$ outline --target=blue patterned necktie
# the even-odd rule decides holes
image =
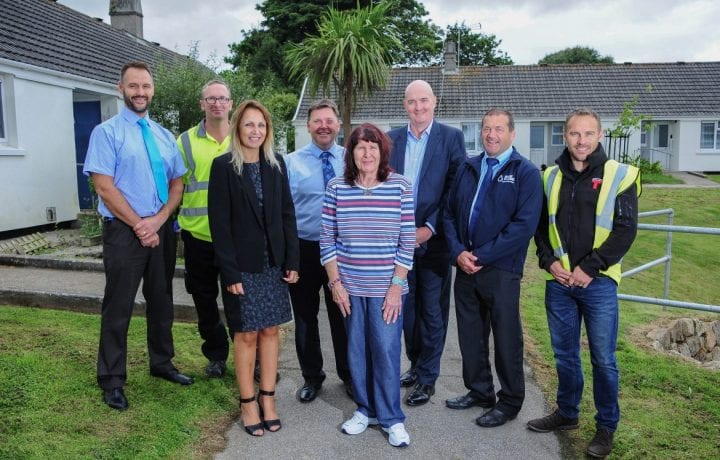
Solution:
[[[500,162],[496,158],[486,157],[487,167],[481,183],[479,189],[475,203],[473,207],[471,218],[470,220],[469,233],[471,235],[473,234],[473,230],[477,222],[477,219],[479,215],[483,200],[489,186],[493,178],[493,168]]]
[[[324,184],[326,188],[328,183],[336,175],[330,160],[331,152],[325,151],[321,153],[320,157],[322,161],[322,165]]]
[[[162,158],[153,134],[146,119],[140,118],[138,121],[141,127],[142,135],[146,148],[150,162],[153,175],[157,190],[158,197],[163,204],[167,203],[168,197],[168,185]]]

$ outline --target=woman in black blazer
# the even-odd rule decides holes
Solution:
[[[246,431],[253,436],[262,436],[266,430],[276,432],[282,427],[276,411],[274,395],[279,349],[278,325],[292,320],[287,283],[296,283],[298,278],[299,252],[294,208],[284,161],[272,151],[273,135],[270,113],[258,101],[250,100],[240,105],[233,114],[231,121],[231,151],[215,159],[212,164],[208,190],[208,213],[216,260],[220,270],[224,308],[229,327],[234,333],[234,361],[240,393],[243,424]],[[256,349],[259,354],[260,374],[258,405],[255,401],[253,377]]]

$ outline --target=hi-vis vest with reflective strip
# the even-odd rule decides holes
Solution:
[[[638,168],[609,159],[605,164],[601,186],[596,208],[595,229],[593,248],[598,248],[608,237],[612,230],[616,197],[630,187],[633,183],[637,183],[637,192],[639,197],[641,190],[640,176]],[[571,271],[569,256],[562,245],[556,219],[559,202],[559,194],[562,182],[562,173],[557,165],[545,170],[543,178],[545,192],[547,199],[549,222],[549,240],[555,255],[566,270]],[[599,272],[615,280],[618,285],[621,279],[621,261]],[[548,275],[548,279],[553,279],[552,275]]]
[[[219,144],[207,135],[203,119],[198,125],[181,134],[178,143],[186,164],[188,172],[184,178],[184,191],[178,219],[180,227],[189,232],[196,238],[210,242],[211,238],[207,213],[207,192],[211,166],[214,158],[228,151],[230,140],[228,136]]]

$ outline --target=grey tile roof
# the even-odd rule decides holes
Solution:
[[[117,83],[119,76],[119,71],[124,63],[134,60],[141,60],[155,65],[161,61],[170,64],[175,60],[188,58],[144,40],[50,0],[0,0],[0,58],[16,61],[109,83]]]
[[[492,107],[507,108],[518,118],[562,120],[569,111],[578,107],[590,107],[604,117],[617,117],[625,103],[637,95],[640,101],[635,113],[651,114],[655,117],[708,116],[720,117],[720,62],[690,62],[682,63],[603,64],[587,65],[541,65],[475,66],[463,67],[458,74],[444,74],[441,67],[393,69],[387,87],[366,99],[357,101],[353,116],[354,120],[406,119],[406,115],[402,107],[403,92],[407,84],[416,79],[426,80],[431,84],[438,99],[437,115],[439,119],[479,119],[486,110]],[[306,94],[301,103],[299,119],[303,120],[312,97]]]

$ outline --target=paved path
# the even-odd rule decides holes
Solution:
[[[339,427],[354,411],[355,405],[346,395],[334,369],[333,355],[330,350],[329,329],[326,312],[321,310],[321,334],[328,377],[318,398],[313,403],[301,404],[295,398],[295,391],[303,383],[294,348],[291,323],[282,345],[280,363],[282,378],[277,387],[278,409],[284,425],[280,433],[269,433],[262,438],[252,438],[235,422],[226,433],[227,447],[216,459],[259,458],[271,457],[278,458],[494,458],[550,459],[567,457],[557,436],[533,433],[525,428],[525,421],[546,412],[544,397],[532,379],[530,369],[526,367],[527,398],[518,418],[501,427],[486,430],[475,425],[474,420],[484,411],[479,407],[464,411],[451,411],[444,406],[445,399],[467,392],[462,383],[455,314],[451,313],[446,347],[442,362],[441,375],[436,385],[436,393],[429,404],[414,408],[403,406],[407,418],[406,425],[411,437],[411,445],[403,450],[389,446],[383,432],[374,428],[360,435],[350,437],[341,433]],[[24,258],[20,262],[27,266],[6,265],[19,259],[0,256],[0,304],[12,303],[78,309],[98,313],[104,284],[103,271],[68,271],[72,265],[65,262],[58,264],[66,269],[36,268]],[[176,278],[174,287],[177,316],[192,318],[194,313],[189,296],[185,293],[181,278]],[[47,258],[39,258],[44,266],[53,265]],[[138,301],[142,306],[142,296],[138,295]],[[102,268],[96,264],[90,268]]]

